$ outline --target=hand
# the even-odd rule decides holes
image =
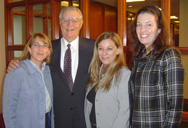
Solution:
[[[14,71],[18,66],[19,68],[19,60],[11,60],[8,65],[7,72],[10,73]]]

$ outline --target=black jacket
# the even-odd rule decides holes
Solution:
[[[55,123],[55,127],[58,128],[86,128],[84,114],[84,106],[85,88],[88,82],[89,78],[88,68],[92,58],[93,53],[94,41],[89,39],[79,37],[79,50],[78,67],[76,76],[72,92],[70,90],[65,75],[62,71],[60,67],[61,42],[61,38],[57,40],[52,41],[53,52],[51,56],[51,61],[50,66],[53,84],[54,96],[54,107]]]

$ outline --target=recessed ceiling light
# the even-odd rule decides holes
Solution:
[[[61,6],[68,6],[69,4],[70,3],[66,1],[62,1],[61,4]]]
[[[174,16],[170,16],[170,19],[178,19],[178,17]]]
[[[66,1],[62,1],[61,4],[61,6],[68,6],[69,4],[70,3]],[[73,2],[73,6],[78,7],[80,5]]]
[[[139,2],[144,1],[146,0],[126,0],[126,2]]]
[[[180,23],[180,21],[173,21],[176,23]]]

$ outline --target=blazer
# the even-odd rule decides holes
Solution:
[[[92,40],[84,38],[79,37],[79,56],[78,67],[76,76],[72,92],[70,90],[65,75],[62,71],[60,67],[61,47],[61,38],[57,40],[52,41],[53,52],[51,56],[51,61],[50,66],[53,84],[54,92],[54,107],[55,123],[55,127],[58,128],[86,128],[84,114],[84,106],[85,88],[88,82],[89,78],[88,68],[93,54],[94,40]]]
[[[120,78],[117,84],[115,83],[115,79],[116,77],[114,76],[111,83],[111,86],[108,92],[104,92],[104,90],[99,90],[96,92],[95,103],[95,108],[96,122],[97,128],[129,128],[130,111],[129,102],[128,87],[128,83],[130,76],[131,73],[129,69],[125,67],[122,67],[121,71],[120,69]],[[84,109],[86,122],[87,128],[91,128],[90,117],[90,115],[92,107],[92,103],[87,100],[87,95],[91,89],[92,89],[95,84],[90,88],[89,87],[86,93]],[[100,77],[100,72],[99,75]],[[104,76],[103,74],[102,77]]]
[[[132,117],[132,128],[177,128],[180,126],[182,113],[183,109],[183,103],[184,97],[183,93],[184,89],[184,80],[185,70],[183,67],[180,54],[176,49],[172,48],[168,48],[156,56],[153,56],[153,50],[144,57],[142,57],[146,49],[145,48],[139,52],[141,53],[133,59],[133,68],[132,73],[130,78],[130,82],[129,86],[130,90],[131,111]]]
[[[51,76],[49,66],[46,66],[43,72],[44,76],[44,80],[43,80],[42,76],[31,63],[30,60],[27,59],[20,62],[19,61],[19,66],[15,71],[10,74],[6,74],[5,80],[4,82],[3,103],[3,115],[6,128],[45,128],[45,121],[46,99],[46,94],[44,86],[44,81],[49,94],[52,102],[53,104],[53,92]],[[51,128],[54,128],[53,117],[51,117],[51,121],[52,123]],[[52,112],[53,114],[53,110],[52,108]]]

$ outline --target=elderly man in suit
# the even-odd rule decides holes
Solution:
[[[84,104],[85,88],[88,82],[89,78],[88,68],[93,54],[94,40],[87,39],[85,38],[79,37],[79,33],[83,23],[83,17],[81,12],[78,8],[74,7],[66,7],[61,10],[59,17],[59,21],[61,29],[62,35],[59,39],[52,41],[53,52],[51,56],[51,60],[50,65],[52,79],[53,83],[54,97],[54,102],[55,128],[86,128],[85,120],[84,115]],[[16,68],[18,65],[16,61],[11,61],[7,70],[8,72],[12,72],[12,68]]]
[[[50,65],[52,78],[53,82],[54,92],[54,103],[55,125],[56,128],[86,128],[84,116],[84,104],[85,88],[88,82],[89,77],[88,70],[89,65],[92,57],[94,44],[95,41],[84,38],[79,37],[79,32],[82,26],[83,22],[83,17],[81,12],[78,8],[72,7],[65,7],[60,13],[59,17],[60,25],[62,33],[62,37],[57,40],[52,41],[53,51],[54,51],[51,57],[52,59]],[[64,71],[64,67],[65,53],[67,49],[67,44],[71,44],[71,56],[72,60],[71,64],[72,78],[73,84],[71,88],[67,80],[68,79]]]

